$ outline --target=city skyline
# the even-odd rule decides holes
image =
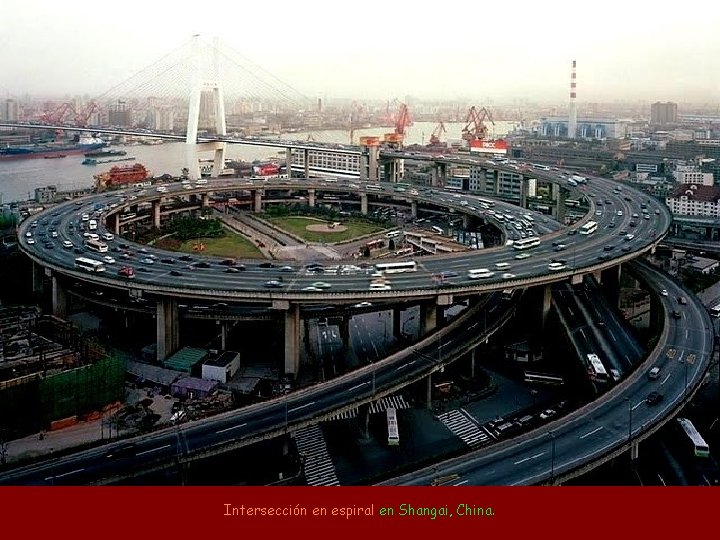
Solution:
[[[298,4],[283,2],[273,12],[262,6],[221,3],[231,15],[219,17],[208,9],[170,13],[162,6],[130,0],[111,10],[83,0],[61,5],[35,0],[7,0],[4,15],[8,22],[0,41],[6,53],[0,63],[4,76],[0,86],[0,98],[26,95],[61,96],[70,94],[96,96],[121,83],[189,40],[192,35],[217,36],[226,44],[309,98],[390,99],[411,95],[421,100],[467,100],[488,103],[504,103],[518,100],[562,103],[569,100],[570,61],[578,61],[578,101],[664,101],[713,103],[720,89],[720,77],[709,60],[720,53],[720,45],[713,37],[718,15],[704,13],[699,2],[692,0],[677,11],[656,10],[612,0],[603,4],[603,10],[591,13],[566,0],[537,4],[522,1],[514,11],[492,13],[491,5],[479,10],[477,3],[459,0],[451,11],[440,13],[403,2],[385,5],[374,0],[350,8],[318,0]]]

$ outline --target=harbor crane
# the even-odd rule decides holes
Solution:
[[[490,113],[484,106],[478,111],[475,106],[472,106],[469,111],[466,120],[466,124],[462,131],[462,138],[467,141],[477,140],[481,140],[486,138],[488,134],[488,130],[484,122],[485,120],[489,120],[494,127],[494,122]]]

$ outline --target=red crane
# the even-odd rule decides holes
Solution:
[[[93,113],[97,111],[98,112],[100,111],[100,107],[97,103],[93,101],[88,104],[82,111],[76,112],[74,120],[76,126],[81,127],[86,127],[88,121]]]
[[[436,145],[440,144],[441,140],[440,139],[441,135],[446,133],[446,129],[443,122],[441,121],[433,131],[430,137],[429,141],[431,145]]]
[[[69,102],[65,102],[58,107],[52,111],[43,113],[40,119],[42,122],[50,124],[61,124],[67,113],[75,113],[73,104]]]
[[[395,134],[400,135],[405,135],[405,131],[406,127],[411,126],[413,123],[407,104],[401,103],[399,111],[397,117],[395,121]]]
[[[462,139],[469,141],[487,138],[488,130],[484,123],[487,118],[494,126],[494,122],[490,113],[484,106],[478,112],[474,106],[472,106],[469,111],[466,120],[466,125],[462,131]]]

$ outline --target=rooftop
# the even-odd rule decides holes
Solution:
[[[685,184],[675,189],[669,196],[669,198],[679,198],[682,196],[686,196],[690,199],[698,201],[717,202],[720,198],[720,188],[715,186],[708,186],[693,184]]]

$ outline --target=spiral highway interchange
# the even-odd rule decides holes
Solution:
[[[229,275],[214,257],[194,256],[209,262],[209,267],[171,276],[172,266],[154,265],[152,273],[138,273],[132,281],[107,271],[98,276],[74,268],[75,252],[59,247],[63,239],[78,244],[77,231],[69,231],[69,224],[96,206],[118,203],[104,218],[125,211],[119,200],[130,192],[88,197],[50,209],[32,219],[57,223],[57,248],[47,250],[42,243],[27,244],[25,234],[32,231],[30,219],[20,225],[21,249],[36,263],[56,274],[123,290],[138,290],[160,299],[165,297],[266,304],[330,303],[436,301],[440,304],[502,289],[521,289],[568,279],[578,283],[584,274],[598,272],[631,260],[654,248],[667,232],[672,218],[664,205],[627,186],[614,193],[615,182],[593,177],[583,190],[590,201],[590,217],[599,223],[595,234],[570,236],[563,230],[550,226],[528,258],[516,260],[519,251],[507,246],[469,252],[418,257],[418,271],[389,275],[390,290],[369,290],[367,273],[321,276],[332,287],[322,291],[302,290],[319,279],[296,268],[276,290],[264,287],[269,273],[255,261],[245,261],[246,271]],[[641,417],[648,381],[642,368],[593,403],[557,421],[552,433],[553,463],[548,463],[548,434],[535,431],[481,451],[460,463],[453,461],[397,479],[397,483],[434,483],[438,477],[457,479],[459,484],[544,483],[595,465],[625,448],[627,405],[642,409],[635,413],[639,423],[630,435],[636,440],[653,432],[684,401],[701,380],[712,352],[712,330],[707,314],[694,299],[679,321],[666,317],[661,340],[645,364],[654,362],[671,348],[692,347],[693,363],[686,388],[675,374],[669,381],[666,403]],[[187,461],[274,436],[325,418],[339,410],[377,399],[440,368],[432,349],[443,338],[445,361],[452,361],[497,328],[493,324],[478,328],[478,312],[491,308],[498,320],[507,320],[514,306],[489,300],[473,304],[469,312],[416,345],[385,360],[289,396],[192,423],[182,428]],[[176,430],[164,430],[136,440],[137,449],[122,463],[110,464],[106,448],[83,452],[52,465],[41,464],[0,475],[0,483],[21,484],[48,483],[48,478],[69,483],[106,483],[138,467],[145,471],[176,458]],[[364,188],[318,180],[218,180],[187,190],[175,185],[166,192],[138,194],[132,205],[182,195],[248,190],[317,190],[370,196]],[[494,219],[475,203],[472,195],[436,189],[414,195],[395,192],[389,184],[370,195],[430,205],[490,221]],[[469,280],[466,270],[493,267],[503,262],[510,264],[513,277],[505,280],[498,271],[489,279]],[[643,265],[638,271],[650,282],[678,294],[685,292],[676,283]],[[566,180],[551,172],[532,171],[533,178],[564,184]],[[142,249],[160,259],[177,256],[124,241],[137,253]],[[449,270],[459,275],[439,287],[430,277]],[[648,204],[648,219],[633,218],[642,202]],[[550,271],[548,264],[562,258],[566,269]],[[567,247],[558,254],[551,240],[562,241]],[[660,299],[664,312],[668,313],[666,302]],[[154,457],[148,465],[148,451]]]

